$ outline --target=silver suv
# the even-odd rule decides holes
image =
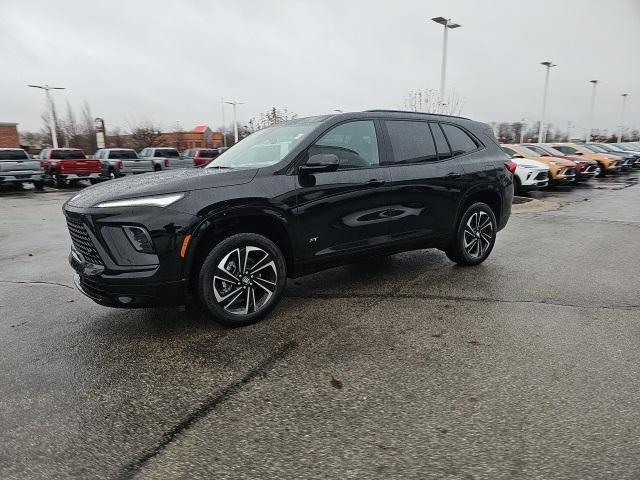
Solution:
[[[167,170],[183,168],[193,168],[192,158],[183,158],[176,148],[166,147],[149,147],[142,150],[140,153],[141,158],[153,161],[154,165],[154,169],[158,171],[163,170]]]
[[[154,171],[154,163],[148,159],[141,159],[133,149],[115,148],[98,149],[94,156],[95,159],[100,160],[102,167],[101,177],[111,179],[126,175],[136,174],[150,172]]]

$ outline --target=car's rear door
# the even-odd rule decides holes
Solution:
[[[380,136],[373,120],[359,120],[344,123],[334,127],[326,133],[304,154],[306,159],[318,154],[335,154],[338,158],[338,170],[297,176],[297,206],[296,211],[300,226],[301,244],[306,246],[304,254],[306,266],[311,268],[324,262],[341,261],[346,257],[388,243],[388,221],[390,182],[389,168],[381,162]]]
[[[424,240],[450,234],[454,227],[457,209],[464,183],[464,173],[460,160],[453,157],[448,143],[438,123],[424,120],[402,120],[391,119],[383,121],[390,151],[389,159],[392,184],[392,206],[389,214],[391,233],[394,241],[401,242],[416,240]]]

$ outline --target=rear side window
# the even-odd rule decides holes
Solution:
[[[155,156],[158,157],[178,158],[180,156],[177,150],[173,149],[156,149],[155,152]]]
[[[21,150],[0,150],[0,161],[7,160],[28,160],[29,158],[25,151]]]
[[[79,150],[53,150],[51,153],[51,159],[85,159],[85,155]]]
[[[438,123],[431,123],[430,125],[434,138],[439,160],[447,159],[451,157],[451,151],[448,144],[446,139]]]
[[[309,157],[318,154],[333,154],[337,156],[339,161],[339,169],[362,168],[377,166],[379,165],[379,156],[376,132],[373,121],[354,121],[337,126],[328,132],[315,143],[309,150]]]
[[[109,152],[109,159],[128,159],[137,158],[137,155],[134,150],[114,150]]]
[[[450,124],[442,124],[442,128],[449,142],[452,152],[454,156],[461,155],[475,151],[478,147],[478,145],[474,139],[468,135],[465,131],[458,127]]]
[[[202,158],[213,158],[218,155],[218,152],[215,150],[201,150],[199,153],[199,157]]]
[[[435,144],[429,126],[427,122],[411,121],[392,121],[384,121],[389,135],[393,154],[392,160],[394,164],[401,164],[416,163],[428,161],[434,161],[438,158]]]

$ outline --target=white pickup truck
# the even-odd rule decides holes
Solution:
[[[17,184],[32,183],[38,191],[43,189],[43,183],[42,174],[39,161],[32,159],[26,151],[22,149],[10,148],[0,148],[0,185],[9,184]]]
[[[147,160],[153,160],[155,171],[185,168],[193,168],[193,163],[191,158],[183,158],[176,148],[166,147],[149,147],[142,150],[139,154],[140,158]]]

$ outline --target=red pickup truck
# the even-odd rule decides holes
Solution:
[[[82,150],[70,148],[48,148],[41,151],[38,157],[45,182],[53,182],[57,188],[61,188],[68,184],[72,186],[80,180],[89,180],[92,184],[99,181],[102,168],[100,161],[93,159],[88,159]]]

